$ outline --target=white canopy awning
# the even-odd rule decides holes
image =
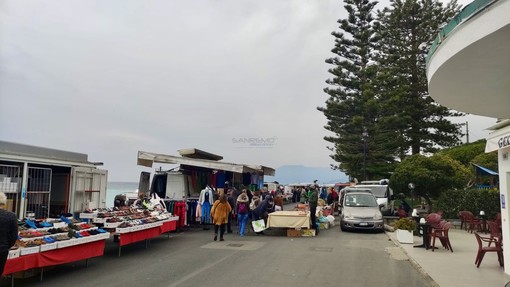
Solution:
[[[190,158],[181,157],[147,152],[143,151],[138,151],[137,165],[152,167],[154,163],[179,164],[213,169],[233,172],[238,173],[256,173],[265,175],[274,176],[276,171],[272,168],[258,165],[249,165],[229,163],[210,160]]]

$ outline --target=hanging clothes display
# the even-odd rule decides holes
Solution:
[[[202,213],[201,222],[205,224],[209,224],[212,223],[210,216],[210,210],[213,204],[213,192],[208,186],[200,192],[199,202],[202,208]]]
[[[196,215],[196,211],[198,202],[196,199],[190,199],[186,201],[187,207],[187,211],[186,216],[188,220],[188,224],[195,224],[197,223],[195,213]]]
[[[218,188],[224,188],[225,186],[226,177],[225,172],[221,171],[220,170],[217,174],[216,172],[216,185],[214,185]]]

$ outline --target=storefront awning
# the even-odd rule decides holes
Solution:
[[[269,167],[261,166],[238,164],[210,160],[181,157],[147,152],[143,151],[138,152],[137,164],[143,166],[152,167],[154,163],[179,164],[213,169],[233,172],[238,173],[255,173],[272,176],[275,176],[275,170]]]
[[[476,164],[471,164],[476,167],[477,173],[480,173],[484,175],[490,175],[497,176],[499,175],[498,172],[493,171],[489,169]]]

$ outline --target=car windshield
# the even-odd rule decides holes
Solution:
[[[345,206],[358,207],[378,207],[377,202],[373,195],[367,194],[346,194]]]
[[[373,195],[379,198],[384,197],[386,197],[386,194],[387,186],[383,185],[357,185],[356,188],[358,188],[369,189]]]

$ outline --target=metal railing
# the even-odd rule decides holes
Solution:
[[[462,9],[447,25],[442,28],[433,42],[430,48],[426,58],[426,62],[428,65],[428,62],[442,42],[454,29],[487,7],[498,1],[499,0],[475,0],[469,4],[462,8]]]

